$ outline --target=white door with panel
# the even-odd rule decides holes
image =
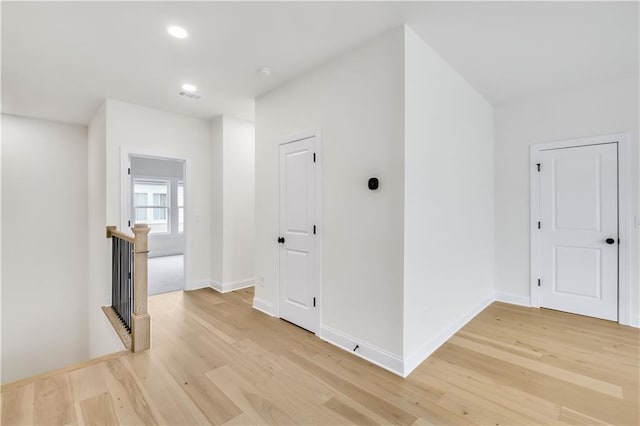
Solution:
[[[601,144],[544,150],[540,152],[540,221],[538,225],[540,234],[540,306],[583,315],[616,321],[618,317],[618,186],[617,143]]]
[[[318,285],[317,215],[318,204],[317,197],[318,164],[316,162],[316,137],[304,139],[280,145],[279,160],[279,280],[279,317],[315,333],[319,330]]]

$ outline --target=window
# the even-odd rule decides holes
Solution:
[[[179,220],[178,227],[178,232],[180,233],[184,232],[184,183],[180,180],[177,185],[177,203]]]
[[[151,179],[140,180],[136,179],[134,182],[134,197],[135,223],[145,223],[149,225],[151,234],[166,233],[170,232],[168,218],[170,217],[169,206],[169,182],[160,180],[149,180]]]
[[[167,207],[167,194],[163,193],[153,193],[153,206],[158,206]],[[167,220],[167,210],[165,209],[153,208],[153,220]]]
[[[135,208],[135,217],[136,223],[144,223],[147,219],[147,209],[141,209]],[[135,192],[135,206],[147,206],[147,193],[143,193]]]

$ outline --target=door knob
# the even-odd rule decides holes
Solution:
[[[277,241],[279,242],[277,243],[284,244],[285,242],[285,238],[283,237],[279,237]]]
[[[611,238],[607,238],[605,241],[606,243],[610,245],[615,243],[615,239]]]

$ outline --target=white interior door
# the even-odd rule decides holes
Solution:
[[[279,316],[316,334],[319,327],[319,314],[317,304],[318,256],[316,240],[317,224],[317,199],[316,195],[317,167],[315,160],[316,137],[305,139],[280,145],[279,175],[280,183],[279,228]]]
[[[541,263],[540,306],[615,321],[618,317],[618,220],[617,143],[603,144],[546,150],[540,152],[540,259]]]

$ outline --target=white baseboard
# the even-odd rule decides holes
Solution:
[[[319,337],[328,342],[370,362],[395,374],[402,376],[403,366],[403,361],[400,356],[390,353],[385,350],[369,344],[339,331],[326,326],[321,326]],[[358,346],[357,350],[353,351],[357,344]]]
[[[404,367],[402,376],[406,377],[443,344],[472,319],[494,301],[494,297],[488,297],[456,321],[451,322],[448,326],[445,326],[439,334],[430,339],[410,355],[406,356],[404,360]]]
[[[530,299],[529,297],[520,296],[509,293],[500,292],[496,291],[495,294],[495,300],[501,302],[522,306],[529,307],[531,306]]]
[[[181,250],[159,250],[155,249],[157,250],[149,251],[148,258],[168,257],[171,256],[183,255],[185,251]]]
[[[224,293],[254,286],[255,281],[253,277],[249,279],[224,283],[220,283],[216,281],[211,281],[210,286],[215,290],[221,293]]]
[[[630,324],[629,324],[631,327],[640,328],[640,315],[630,315]]]
[[[210,287],[210,281],[201,281],[197,282],[194,282],[187,286],[186,285],[184,291],[190,291]]]
[[[253,304],[253,308],[273,317],[276,317],[273,304],[270,303],[265,301],[264,300],[254,296]]]

